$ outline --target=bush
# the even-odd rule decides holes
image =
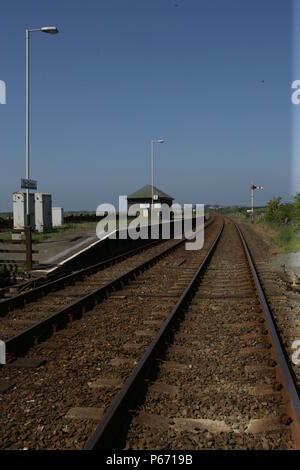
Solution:
[[[300,219],[300,193],[297,193],[295,197],[294,196],[293,207],[293,216],[294,220],[299,221]]]
[[[265,221],[270,222],[272,222],[276,221],[276,215],[278,211],[281,199],[281,197],[276,197],[274,198],[268,202],[265,213]]]
[[[294,207],[293,204],[289,203],[285,204],[280,204],[275,214],[275,221],[280,223],[284,223],[291,222],[293,218]]]
[[[269,201],[266,208],[265,217],[265,222],[273,222],[281,224],[288,223],[292,222],[295,218],[295,204],[289,203],[284,204],[280,203],[281,199],[280,197],[276,197]],[[299,212],[300,210],[300,197],[299,199]]]

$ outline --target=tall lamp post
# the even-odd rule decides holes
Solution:
[[[259,186],[255,185],[254,184],[252,181],[251,188],[251,222],[253,225],[254,221],[254,191],[257,190],[263,190],[263,186]]]
[[[30,33],[37,32],[41,32],[49,34],[56,34],[59,32],[56,26],[47,26],[39,28],[31,29],[26,29],[26,178],[28,181],[30,176],[29,165],[29,159],[30,151],[29,144],[29,41]],[[26,190],[26,221],[25,225],[30,228],[30,222],[29,197],[30,191],[28,187]]]
[[[152,156],[152,204],[151,211],[153,211],[154,199],[154,145],[155,143],[162,144],[165,142],[163,139],[158,139],[156,140],[152,140],[151,144]]]

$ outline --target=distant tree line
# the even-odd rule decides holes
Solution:
[[[73,223],[88,222],[95,222],[100,220],[100,218],[96,216],[96,215],[95,211],[94,213],[77,213],[65,214],[64,217],[64,223],[67,224]]]
[[[85,212],[79,213],[81,212],[76,212],[74,213],[69,213],[65,214],[64,219],[64,223],[67,224],[73,224],[85,222],[97,222],[103,217],[96,216],[96,212],[91,212],[89,213]],[[0,215],[0,229],[4,230],[8,230],[13,228],[13,218],[12,216],[6,217],[1,217]]]

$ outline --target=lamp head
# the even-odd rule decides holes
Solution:
[[[59,32],[57,27],[55,26],[45,26],[47,27],[43,27],[42,26],[41,31],[48,34],[58,34]]]

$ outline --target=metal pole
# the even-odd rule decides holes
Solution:
[[[29,179],[30,172],[29,171],[29,35],[30,33],[28,29],[26,29],[26,179]],[[30,222],[30,218],[29,201],[30,193],[29,189],[26,189],[26,217],[25,226],[31,226]]]
[[[152,171],[152,200],[151,211],[153,211],[154,195],[154,141],[152,140]]]
[[[29,226],[25,227],[25,231],[26,249],[26,266],[28,271],[31,271],[32,269],[32,243],[31,232],[31,228],[30,226],[28,227]]]
[[[252,207],[251,218],[251,223],[254,224],[254,185],[252,182],[251,187],[251,203]]]

